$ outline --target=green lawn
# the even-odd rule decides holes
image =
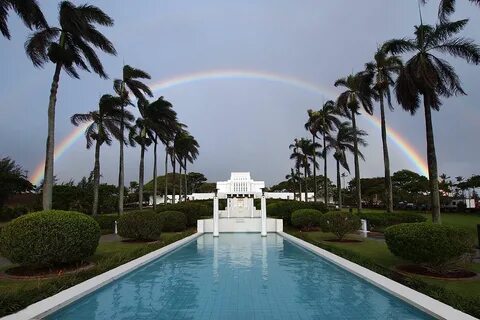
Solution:
[[[181,239],[194,233],[194,229],[189,231],[174,233],[163,233],[158,242],[151,243],[104,242],[99,244],[95,254],[88,260],[95,263],[94,268],[73,274],[69,274],[59,277],[48,279],[24,280],[17,280],[0,278],[0,317],[22,309],[35,302],[48,297],[81,282],[155,250]],[[4,271],[7,267],[2,267],[0,271]]]

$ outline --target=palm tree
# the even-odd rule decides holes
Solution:
[[[345,87],[347,90],[341,93],[337,100],[337,106],[342,114],[351,119],[355,137],[354,142],[354,156],[355,172],[356,194],[357,210],[359,213],[362,209],[362,203],[359,160],[358,147],[358,143],[356,135],[357,131],[356,119],[356,115],[360,114],[359,111],[361,106],[368,114],[373,114],[373,108],[372,99],[373,93],[370,87],[372,80],[371,74],[365,72],[361,72],[336,81],[335,86]]]
[[[438,12],[438,16],[441,22],[447,22],[448,18],[455,10],[455,8],[456,0],[440,0],[439,8]],[[468,0],[471,2],[475,4],[480,6],[480,0]],[[428,0],[419,0],[422,2],[421,3],[425,4]]]
[[[192,163],[197,159],[199,152],[199,145],[195,138],[187,132],[185,130],[185,134],[183,134],[178,142],[177,155],[180,165],[180,169],[184,168],[184,201],[188,200],[187,199],[187,162]],[[182,186],[182,180],[179,185]]]
[[[136,144],[140,145],[140,153],[139,176],[138,194],[139,198],[139,209],[142,210],[143,208],[143,197],[144,175],[144,158],[146,149],[152,144],[154,135],[153,131],[149,126],[146,120],[140,117],[136,119],[135,125],[130,128],[129,139],[132,146]]]
[[[39,29],[44,29],[49,27],[44,16],[36,0],[0,0],[0,31],[5,38],[10,39],[11,37],[7,24],[8,14],[9,9],[14,10],[22,20],[27,27],[31,30],[34,28]]]
[[[329,101],[325,102],[320,110],[315,112],[311,110],[308,110],[309,117],[309,121],[305,124],[305,128],[311,132],[313,137],[313,141],[315,144],[315,138],[317,134],[321,134],[323,138],[323,145],[325,146],[327,134],[328,136],[332,130],[340,124],[340,120],[338,118],[339,114],[334,101]],[[322,156],[324,159],[324,199],[326,204],[328,204],[328,184],[327,161],[327,154],[328,150],[324,148]],[[315,172],[317,172],[314,165],[314,177],[315,191],[317,192]],[[315,200],[317,199],[315,193]]]
[[[295,191],[294,185],[295,187],[296,183],[301,183],[301,180],[302,176],[299,170],[291,168],[291,170],[290,174],[287,175],[286,174],[285,179],[289,180],[287,181],[292,184],[293,188]],[[299,199],[300,201],[301,199],[301,190],[300,188]],[[294,199],[296,198],[296,195],[294,190]]]
[[[114,79],[114,89],[123,102],[121,107],[123,111],[126,106],[127,106],[132,104],[129,97],[129,91],[140,101],[145,101],[145,94],[152,97],[153,95],[149,87],[138,79],[151,79],[150,75],[144,71],[132,67],[128,65],[124,65],[122,73],[122,79]],[[119,167],[119,176],[118,180],[119,196],[118,210],[119,214],[123,214],[124,188],[124,144],[120,142]],[[123,120],[121,126],[121,130],[123,133],[125,125]]]
[[[51,210],[54,166],[55,107],[59,81],[62,68],[70,76],[79,79],[77,68],[90,72],[88,65],[102,78],[107,78],[101,62],[91,45],[109,54],[116,55],[116,52],[111,42],[101,33],[96,29],[95,25],[112,26],[114,21],[98,7],[87,5],[76,6],[68,1],[62,1],[59,6],[59,21],[60,27],[43,27],[28,39],[25,45],[25,49],[35,67],[43,67],[49,60],[56,65],[51,87],[48,110],[48,133],[47,137],[45,167],[43,191],[43,210]]]
[[[94,181],[94,190],[92,214],[97,215],[98,211],[100,175],[100,149],[103,143],[111,146],[112,140],[112,136],[116,139],[122,140],[123,135],[120,129],[121,118],[124,118],[130,121],[135,118],[127,111],[122,111],[120,107],[122,102],[119,98],[111,95],[104,95],[100,98],[98,109],[85,114],[76,114],[71,117],[71,122],[76,126],[82,123],[90,123],[85,133],[87,144],[87,149],[90,149],[95,140],[95,146]]]
[[[447,54],[451,56],[461,58],[470,63],[478,64],[480,60],[480,47],[471,40],[460,37],[455,37],[466,25],[469,20],[462,20],[455,22],[448,22],[433,26],[423,24],[415,27],[415,39],[396,39],[388,41],[384,46],[385,50],[395,55],[397,54],[412,53],[412,57],[408,60],[400,73],[395,86],[395,91],[399,104],[413,115],[420,107],[420,95],[423,99],[426,128],[427,152],[432,210],[432,221],[441,224],[439,187],[438,180],[438,171],[435,147],[431,110],[439,110],[441,104],[440,97],[450,97],[454,95],[464,95],[459,78],[454,69],[447,61],[438,57],[434,53]]]
[[[321,153],[316,150],[321,146],[317,143],[313,143],[313,141],[305,138],[301,138],[300,140],[295,139],[295,144],[290,146],[291,149],[293,149],[293,153],[291,154],[290,159],[295,160],[297,167],[302,167],[304,171],[305,189],[304,191],[305,195],[305,201],[308,201],[308,188],[307,179],[311,173],[310,161],[312,161],[314,167],[318,167],[318,163],[312,160],[318,156],[321,156]]]
[[[336,161],[337,173],[337,188],[339,209],[342,209],[342,199],[341,182],[340,165],[349,172],[350,172],[347,160],[346,151],[355,154],[355,140],[359,146],[366,146],[367,144],[363,137],[367,135],[365,131],[361,130],[356,130],[356,132],[349,121],[343,122],[338,126],[336,137],[329,135],[326,139],[328,149],[334,149],[334,157]],[[358,156],[362,159],[364,159],[363,154],[357,149]]]
[[[381,132],[383,148],[385,187],[386,208],[387,212],[393,212],[393,197],[392,184],[390,170],[390,164],[387,137],[387,133],[384,98],[386,98],[389,108],[393,110],[391,98],[390,86],[394,84],[393,75],[398,74],[401,70],[402,66],[402,62],[400,58],[396,56],[389,55],[383,50],[380,47],[374,55],[374,60],[366,64],[366,71],[371,74],[372,78],[375,79],[373,88],[376,92],[376,94],[380,103],[381,123]]]
[[[164,144],[167,144],[170,139],[172,139],[173,134],[178,126],[177,115],[173,108],[172,104],[162,97],[151,103],[145,100],[143,101],[139,101],[138,107],[145,121],[146,126],[152,131],[152,136],[150,138],[154,144],[153,175],[153,208],[156,209],[157,189],[157,146],[159,141]]]

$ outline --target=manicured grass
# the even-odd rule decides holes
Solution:
[[[158,242],[151,243],[104,242],[99,244],[95,254],[88,260],[96,264],[93,268],[74,274],[69,274],[49,279],[19,280],[0,278],[0,317],[17,311],[35,302],[55,294],[70,287],[97,275],[107,271],[127,262],[193,234],[195,230],[186,230],[188,231],[173,233],[163,233]]]

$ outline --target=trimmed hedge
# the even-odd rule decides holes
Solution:
[[[294,211],[302,209],[314,209],[319,211],[325,214],[328,210],[325,204],[320,202],[305,202],[290,200],[286,201],[280,201],[268,204],[267,207],[267,215],[271,217],[279,218],[283,219],[288,226],[292,224],[291,220],[291,216]]]
[[[151,210],[144,210],[142,211],[131,211],[120,216],[118,220],[118,234],[124,238],[140,240],[158,240],[161,234],[163,226],[163,220],[160,215]]]
[[[386,243],[390,251],[395,255],[405,259],[416,263],[423,264],[438,271],[442,272],[461,262],[462,258],[471,253],[474,246],[475,241],[471,233],[461,228],[443,225],[428,223],[411,223],[392,226],[386,229],[385,234]]]
[[[426,222],[427,218],[421,214],[417,213],[404,213],[368,212],[356,213],[362,219],[366,219],[370,230],[374,230],[379,228],[383,228],[403,223],[411,223]]]
[[[308,231],[320,225],[320,220],[323,212],[313,209],[301,209],[293,212],[291,217],[292,225],[304,231]]]
[[[162,222],[163,228],[162,230],[166,232],[176,232],[183,231],[186,229],[187,225],[187,220],[186,216],[183,212],[177,211],[164,211],[157,213],[157,214]]]
[[[344,238],[346,234],[359,230],[361,226],[361,222],[359,217],[353,214],[340,212],[333,212],[324,214],[321,218],[320,223],[321,231],[333,233],[340,241]]]
[[[107,230],[112,232],[113,234],[115,227],[115,221],[119,219],[118,215],[112,215],[108,214],[110,215],[102,215],[92,216],[97,222],[99,225],[101,230]]]
[[[209,216],[213,216],[213,209],[211,209],[206,205],[202,203],[194,202],[182,202],[182,203],[162,205],[157,206],[157,212],[172,211],[179,211],[183,213],[186,217],[186,225],[189,227],[197,227],[197,220],[202,217]]]
[[[50,210],[31,213],[18,218],[12,221],[2,228],[0,236],[0,253],[14,263],[30,266],[51,266],[66,263],[71,263],[83,260],[94,254],[99,242],[100,234],[100,228],[97,222],[89,216],[79,212]]]

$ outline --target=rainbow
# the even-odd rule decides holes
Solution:
[[[90,124],[91,123],[86,123],[74,128],[55,148],[54,155],[54,161],[58,161],[74,143],[82,137],[85,131]],[[30,180],[33,185],[39,185],[44,176],[44,172],[45,162],[43,161],[37,165],[34,170]]]
[[[264,71],[255,70],[221,69],[215,69],[206,71],[191,73],[160,80],[149,84],[153,92],[157,92],[180,86],[204,81],[223,80],[236,80],[240,79],[257,80],[272,82],[291,86],[308,91],[320,96],[324,99],[333,99],[339,94],[333,88],[325,86],[321,86],[311,82],[291,76]],[[413,146],[397,132],[388,126],[387,131],[389,139],[404,153],[419,173],[428,177],[428,167],[425,160]],[[55,149],[55,160],[58,160],[66,151],[71,146],[82,136],[88,124],[76,128],[66,137],[62,141]],[[43,177],[44,161],[36,167],[31,179],[32,184],[38,184]],[[380,127],[380,122],[378,118],[374,116],[368,116],[367,119],[376,127]]]

